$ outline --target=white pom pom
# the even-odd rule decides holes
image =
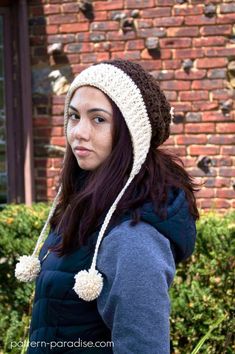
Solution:
[[[18,280],[22,282],[25,282],[32,281],[36,278],[40,271],[40,263],[39,259],[34,256],[28,256],[24,255],[19,258],[19,262],[16,264],[15,271],[15,275]]]
[[[86,301],[91,301],[95,299],[100,295],[103,285],[103,280],[102,276],[97,270],[93,269],[89,269],[88,271],[84,270],[81,271],[76,274],[74,278],[76,279],[75,283],[73,288],[80,298]]]

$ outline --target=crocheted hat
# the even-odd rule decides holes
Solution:
[[[102,291],[103,283],[102,275],[96,269],[96,264],[99,247],[106,229],[115,210],[119,201],[134,178],[139,172],[146,159],[150,146],[156,147],[160,145],[168,138],[170,123],[173,116],[173,110],[167,101],[156,80],[138,64],[124,60],[112,60],[93,65],[81,72],[73,81],[68,91],[65,101],[64,121],[65,133],[67,133],[68,113],[69,104],[74,93],[80,86],[93,86],[99,89],[112,99],[121,112],[129,130],[132,142],[133,150],[133,163],[130,175],[124,187],[119,193],[110,208],[104,220],[98,236],[91,266],[89,270],[82,270],[75,275],[75,283],[73,288],[80,298],[86,301],[91,301],[97,298]],[[47,227],[58,203],[61,191],[60,187],[51,209],[47,220],[42,230],[32,255],[20,257],[15,270],[15,275],[18,280],[25,282],[34,280],[40,271],[40,262],[37,255],[39,248],[46,236]]]

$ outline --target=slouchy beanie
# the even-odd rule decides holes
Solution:
[[[103,283],[103,278],[96,268],[97,257],[99,248],[106,229],[115,210],[119,202],[126,190],[140,170],[147,157],[150,147],[157,147],[163,143],[169,136],[170,130],[170,124],[173,117],[173,110],[160,88],[156,79],[142,68],[139,64],[124,60],[119,59],[115,60],[105,61],[91,66],[81,72],[72,82],[65,99],[64,122],[65,133],[67,136],[68,110],[69,104],[74,93],[80,86],[92,86],[99,89],[112,99],[121,112],[129,131],[131,137],[133,150],[133,163],[129,178],[124,186],[117,196],[106,215],[98,236],[92,262],[90,269],[78,272],[75,276],[75,283],[73,288],[80,298],[86,301],[91,301],[97,298],[102,291]],[[15,275],[18,280],[25,282],[31,281],[35,279],[39,273],[41,268],[40,261],[37,256],[40,246],[46,237],[47,227],[56,208],[59,200],[62,187],[60,186],[45,224],[41,232],[32,255],[28,256],[25,255],[20,257],[15,269]]]

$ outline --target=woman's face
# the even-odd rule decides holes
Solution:
[[[96,88],[89,86],[83,86],[76,90],[70,102],[68,115],[67,138],[73,152],[81,169],[88,170],[95,170],[103,163],[110,154],[112,150],[113,118],[113,112],[111,104],[103,92]]]

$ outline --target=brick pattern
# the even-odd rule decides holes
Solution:
[[[94,62],[112,58],[126,58],[140,63],[157,78],[168,99],[175,108],[176,120],[171,127],[171,136],[165,143],[166,148],[172,150],[182,158],[188,171],[200,182],[204,183],[202,189],[197,193],[198,205],[204,209],[214,208],[223,211],[235,207],[235,114],[234,91],[232,87],[232,79],[228,72],[228,65],[235,60],[235,41],[234,37],[235,5],[234,1],[202,1],[192,0],[181,4],[174,0],[119,0],[93,1],[93,9],[94,19],[90,20],[80,11],[77,0],[30,0],[28,3],[31,56],[32,69],[53,65],[50,70],[59,69],[67,64],[75,75]],[[59,96],[46,94],[33,96],[33,113],[35,160],[35,176],[37,195],[37,200],[51,199],[54,195],[62,160],[60,149],[66,145],[63,135],[63,111],[64,95]],[[56,64],[52,64],[46,48],[52,43],[62,43],[63,54]],[[123,15],[132,20],[133,10],[139,10],[137,17],[133,17],[134,29],[126,32],[122,31],[118,16]],[[147,50],[146,41],[147,37],[158,37],[160,49],[155,55]],[[215,14],[209,17],[204,14],[207,4],[214,4]],[[192,59],[192,69],[185,71],[183,65],[186,59]],[[227,111],[221,109],[225,103],[230,107]],[[51,145],[56,147],[56,151],[49,149]],[[208,161],[203,166],[202,161]]]

